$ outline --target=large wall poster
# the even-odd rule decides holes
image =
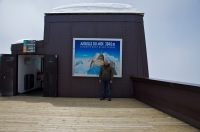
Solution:
[[[98,77],[99,75],[100,70],[100,66],[104,64],[103,60],[108,60],[109,64],[113,67],[114,77],[122,77],[122,39],[113,39],[93,38],[73,38],[73,53],[72,76],[92,77]]]

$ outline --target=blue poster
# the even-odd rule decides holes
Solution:
[[[74,38],[73,41],[73,63],[72,67],[73,73],[72,71],[73,76],[95,77],[99,77],[100,67],[100,66],[104,64],[104,60],[108,60],[108,63],[112,66],[114,75],[114,77],[122,77],[122,39],[111,39],[87,38]]]

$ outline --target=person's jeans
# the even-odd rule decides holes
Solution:
[[[106,86],[108,87],[108,98],[111,98],[111,87],[110,80],[103,80],[103,78],[101,82],[102,84],[102,98],[105,98]]]

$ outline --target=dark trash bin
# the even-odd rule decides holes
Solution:
[[[24,90],[28,90],[34,87],[34,75],[32,74],[26,74],[24,77]]]

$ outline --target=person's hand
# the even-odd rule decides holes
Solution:
[[[112,80],[110,80],[110,83],[112,83]]]
[[[99,83],[101,83],[101,80],[99,80]]]

